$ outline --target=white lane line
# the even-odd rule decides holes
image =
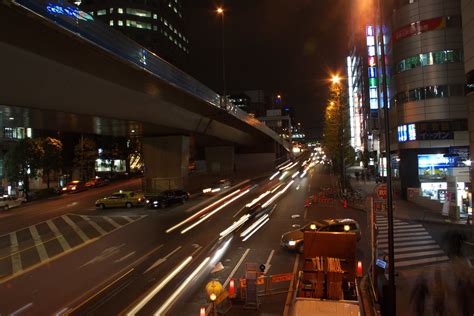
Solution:
[[[394,233],[401,232],[413,232],[422,231],[426,231],[426,229],[424,228],[405,228],[403,229],[394,229]],[[384,230],[386,229],[382,230],[377,231],[382,234],[387,234],[388,232],[388,230]]]
[[[395,242],[400,241],[416,241],[421,240],[432,239],[431,236],[427,235],[425,236],[420,236],[406,237],[394,238],[394,240]],[[388,240],[384,239],[385,240],[378,240],[380,245],[381,244],[388,243]]]
[[[426,232],[416,232],[400,233],[396,233],[394,234],[394,238],[401,237],[418,236],[424,236],[429,235],[429,233],[425,231]],[[386,238],[386,236],[382,237],[385,238]]]
[[[30,226],[29,229],[32,237],[35,244],[35,247],[38,253],[41,262],[48,260],[49,258],[45,247],[37,230],[36,226]]]
[[[83,241],[84,242],[86,242],[90,239],[87,236],[78,225],[77,225],[66,215],[61,216],[61,217],[79,236]]]
[[[267,274],[269,270],[271,267],[270,263],[275,251],[273,250],[272,250],[269,255],[265,264],[265,269],[264,274]]]
[[[432,240],[421,240],[423,241],[411,242],[395,243],[394,245],[395,247],[404,246],[413,246],[420,245],[433,244],[437,244],[436,241]],[[379,245],[379,248],[384,249],[388,249],[388,245]]]
[[[164,257],[159,259],[155,262],[146,270],[142,273],[144,274],[153,269],[157,267],[164,262],[175,253],[181,249],[182,247],[183,246],[179,246],[176,248],[171,252]]]
[[[81,218],[82,218],[88,223],[96,230],[101,234],[99,235],[103,235],[107,234],[107,232],[89,217],[85,216],[81,216]]]
[[[285,303],[285,307],[284,310],[283,315],[286,316],[288,315],[291,302],[291,299],[293,295],[293,291],[292,291],[295,278],[298,266],[300,254],[298,253],[295,259],[294,265],[293,268],[293,277],[290,282],[289,288],[287,296]]]
[[[18,241],[17,237],[16,232],[9,233],[10,237],[10,247],[12,266],[12,275],[23,270],[22,266],[21,257],[20,255]]]
[[[123,218],[129,222],[129,223],[133,223],[131,222],[135,221],[131,218],[127,216],[122,216],[122,218]]]
[[[437,255],[444,255],[444,254],[443,250],[439,249],[440,250],[435,250],[419,252],[411,253],[399,254],[395,254],[395,260],[400,259],[413,258],[426,256]]]
[[[121,262],[134,255],[135,253],[135,251],[132,252],[114,261],[116,263],[117,263]]]
[[[111,218],[106,216],[105,215],[104,219],[116,228],[120,228],[122,226],[120,225]]]
[[[399,262],[395,262],[395,267],[397,268],[404,267],[421,264],[431,263],[447,261],[450,259],[446,256],[439,256],[437,257],[433,257],[425,258],[414,260],[410,260]]]
[[[245,258],[249,252],[250,250],[250,248],[247,248],[246,250],[234,268],[231,272],[226,280],[223,285],[224,288],[226,288],[231,279],[234,275]]]
[[[419,227],[424,227],[420,224],[413,224],[405,223],[403,224],[394,224],[394,229],[401,228],[408,228],[408,227],[412,228]],[[384,229],[388,229],[388,225],[377,225],[379,229],[384,230]]]
[[[56,238],[60,244],[64,252],[72,248],[70,246],[69,244],[62,234],[61,234],[59,230],[52,220],[47,220],[46,222],[51,231],[53,232]]]
[[[430,244],[432,245],[419,246],[411,247],[397,248],[395,249],[395,253],[400,253],[412,251],[426,250],[433,249],[440,249],[439,245],[435,244]]]

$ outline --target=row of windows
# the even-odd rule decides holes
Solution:
[[[435,98],[442,98],[454,96],[464,96],[464,86],[460,84],[456,85],[438,85],[418,88],[396,94],[393,100],[394,102],[399,104],[409,102]]]
[[[156,25],[152,25],[149,23],[140,21],[130,20],[126,20],[125,22],[125,26],[134,28],[151,30],[156,31],[158,31],[158,27]],[[186,52],[189,53],[189,50],[175,38],[162,29],[160,29],[160,32],[173,43]],[[117,26],[124,26],[124,21],[122,20],[117,20]],[[109,20],[109,24],[110,26],[114,26],[115,25],[115,21],[113,20]]]
[[[404,72],[405,71],[419,67],[422,67],[431,65],[448,63],[459,62],[463,62],[463,54],[461,50],[442,50],[444,51],[439,51],[420,54],[413,56],[407,58],[400,61],[396,64],[396,73]]]
[[[181,13],[177,8],[176,5],[175,7],[171,1],[168,6],[181,18],[182,18],[182,14]],[[178,4],[177,0],[173,1],[177,4]]]

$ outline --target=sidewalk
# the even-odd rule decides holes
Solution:
[[[423,207],[409,201],[403,200],[399,198],[394,198],[394,203],[393,213],[395,218],[399,219],[419,221],[456,225],[461,225],[465,226],[467,223],[467,215],[461,214],[461,218],[458,220],[451,219],[441,214],[431,210],[425,209]],[[353,189],[362,193],[362,196],[366,197],[374,194],[374,190],[377,185],[374,180],[367,180],[365,181],[361,180],[357,181],[351,178],[350,183]]]

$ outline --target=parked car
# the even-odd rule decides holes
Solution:
[[[221,179],[211,186],[206,188],[202,190],[202,193],[206,195],[210,195],[215,193],[220,192],[220,191],[230,187],[231,186],[231,182],[227,179]]]
[[[102,209],[114,207],[123,207],[130,208],[142,205],[145,199],[143,195],[132,191],[120,191],[114,193],[111,195],[98,200],[94,203],[96,207]]]
[[[346,232],[355,233],[357,236],[357,240],[360,240],[360,236],[361,236],[359,224],[355,220],[351,219],[326,219],[328,220],[314,221],[311,222],[299,229],[290,231],[282,235],[281,240],[281,246],[287,249],[292,250],[296,250],[302,253],[304,245],[304,232],[309,231],[334,232]]]
[[[189,199],[190,195],[189,193],[182,190],[169,190],[163,192],[159,195],[155,196],[146,196],[146,202],[147,206],[151,208],[164,208],[170,205],[178,203],[185,203]]]
[[[11,196],[4,196],[0,198],[0,209],[2,210],[6,210],[10,208],[18,206],[26,202],[26,198],[22,197],[19,198]]]
[[[108,183],[109,181],[108,179],[97,177],[94,178],[86,182],[85,185],[86,188],[90,188],[99,187],[104,185]]]
[[[76,193],[82,191],[86,189],[84,182],[77,180],[75,180],[68,183],[63,187],[61,188],[61,192],[64,193]]]

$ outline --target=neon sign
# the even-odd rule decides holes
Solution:
[[[375,37],[375,33],[374,26],[366,26],[366,34],[368,57],[368,66],[369,66],[368,70],[369,92],[369,104],[371,111],[378,110],[378,104],[377,81],[377,71],[376,62]]]
[[[50,3],[46,6],[46,10],[50,13],[54,15],[62,15],[76,18],[80,20],[87,21],[92,21],[94,20],[92,16],[85,12],[78,9],[78,8],[71,6],[63,6],[56,4]]]

